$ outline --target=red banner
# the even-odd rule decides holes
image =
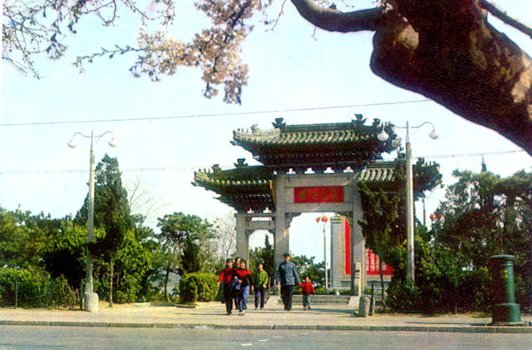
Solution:
[[[294,203],[333,203],[344,202],[344,190],[342,186],[325,186],[321,187],[298,187],[294,188]]]
[[[346,275],[350,275],[351,273],[351,264],[352,266],[351,259],[351,227],[349,222],[347,218],[344,218],[344,248],[345,246],[344,252],[345,250],[344,259],[344,270]]]
[[[377,254],[373,253],[370,249],[366,249],[366,269],[367,275],[380,275],[379,266],[379,258]],[[392,266],[387,264],[383,262],[382,267],[382,272],[384,276],[392,276],[393,274],[393,270]]]

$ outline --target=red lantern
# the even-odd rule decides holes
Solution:
[[[430,219],[433,223],[435,221],[436,217],[434,213],[431,213],[429,216]]]
[[[319,223],[320,221],[320,217],[318,217],[320,216],[316,217],[316,222]]]
[[[325,223],[328,221],[328,217],[324,215],[321,217],[321,221]]]

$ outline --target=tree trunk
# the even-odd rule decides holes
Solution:
[[[507,37],[499,32],[486,21],[486,14],[475,0],[447,0],[427,1],[397,0],[397,8],[384,18],[383,29],[378,30],[374,38],[374,50],[371,60],[371,68],[375,74],[396,85],[421,94],[441,104],[455,113],[471,121],[489,128],[512,140],[528,152],[532,154],[532,118],[529,112],[529,104],[532,98],[530,83],[532,72],[532,67],[529,56]]]
[[[481,0],[387,0],[379,12],[365,10],[343,13],[335,9],[322,9],[310,0],[291,0],[303,17],[316,26],[328,31],[353,32],[365,30],[376,31],[373,41],[374,46],[370,66],[374,73],[394,85],[422,94],[472,122],[485,126],[501,134],[532,154],[532,91],[531,87],[532,73],[531,59],[521,48],[487,22],[488,12],[481,7]]]
[[[114,258],[111,258],[110,261],[109,281],[109,307],[113,307],[113,289],[114,269]]]
[[[384,311],[386,310],[385,293],[384,283],[383,266],[382,258],[379,255],[379,270],[381,289],[381,296],[382,310]]]
[[[168,293],[168,289],[167,289],[169,278],[170,270],[170,266],[167,266],[166,269],[164,284],[164,296],[167,302],[169,303],[170,301]]]

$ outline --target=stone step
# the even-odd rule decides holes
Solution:
[[[350,296],[345,296],[325,295],[313,295],[311,301],[312,303],[317,304],[348,304],[350,299]],[[293,302],[300,302],[302,303],[303,296],[301,295],[294,295],[293,298]],[[278,303],[282,303],[282,299],[280,299]]]
[[[342,295],[339,296],[335,295],[312,295],[312,303],[319,304],[348,304],[351,297]],[[293,302],[298,302],[302,303],[302,294],[297,294],[293,296]],[[254,292],[248,296],[248,304],[253,304],[255,299]],[[265,302],[268,302],[269,297],[267,294],[265,297]],[[282,300],[279,296],[278,303],[282,304]]]

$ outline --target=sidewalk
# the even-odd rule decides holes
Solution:
[[[285,312],[280,305],[275,304],[262,311],[255,311],[253,307],[242,317],[237,313],[230,316],[225,315],[225,306],[218,302],[200,304],[195,308],[188,308],[172,306],[155,306],[148,303],[124,305],[119,305],[109,309],[102,301],[99,314],[73,310],[24,309],[0,308],[0,325],[67,326],[108,327],[182,328],[254,329],[293,329],[324,330],[405,331],[481,333],[532,333],[532,326],[496,327],[488,326],[492,318],[478,317],[469,314],[428,316],[416,314],[378,314],[365,318],[360,318],[353,315],[354,308],[347,305],[316,305],[311,311],[303,311],[299,304],[291,312]],[[532,316],[523,316],[521,320],[529,326],[532,321]]]

